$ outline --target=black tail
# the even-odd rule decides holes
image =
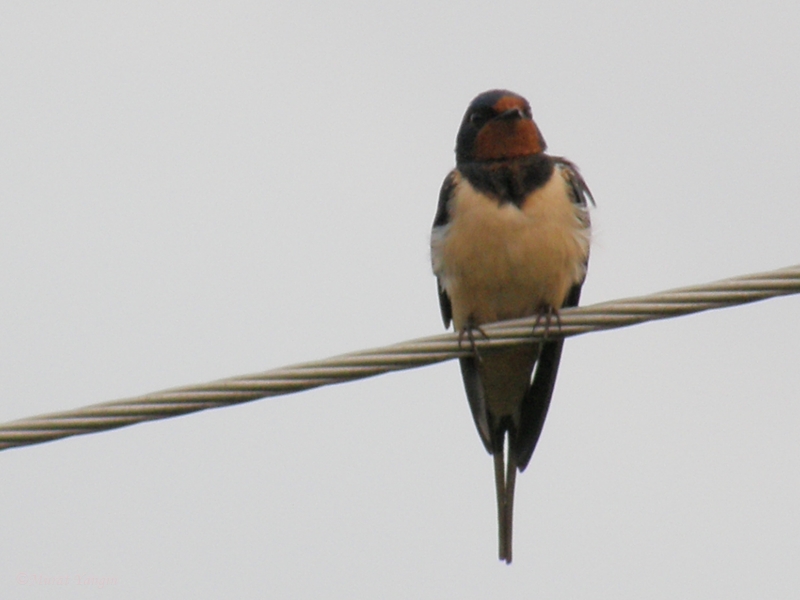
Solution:
[[[512,563],[512,545],[513,511],[515,483],[517,468],[513,453],[509,452],[507,467],[504,463],[504,454],[502,446],[493,452],[498,515],[499,558],[508,564]]]

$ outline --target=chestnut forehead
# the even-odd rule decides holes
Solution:
[[[493,109],[498,113],[502,113],[508,110],[517,109],[525,110],[528,109],[528,104],[525,99],[518,96],[509,95],[505,95],[498,100],[493,106]]]

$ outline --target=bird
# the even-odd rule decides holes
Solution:
[[[464,386],[475,425],[486,450],[493,456],[498,519],[499,559],[510,565],[512,559],[512,519],[516,474],[525,470],[537,445],[551,400],[563,346],[563,338],[547,336],[554,317],[559,327],[559,309],[577,306],[588,266],[591,232],[589,205],[595,202],[578,168],[569,160],[546,153],[547,146],[525,98],[508,90],[492,89],[473,98],[465,113],[456,137],[456,164],[442,184],[430,239],[432,268],[436,277],[440,309],[445,328],[452,323],[461,343],[465,335],[471,343],[472,353],[459,359]],[[480,326],[492,322],[534,316],[545,321],[545,339],[535,344],[476,351],[475,333],[486,336]]]

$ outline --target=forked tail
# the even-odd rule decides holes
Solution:
[[[499,553],[499,559],[510,565],[512,558],[512,538],[514,493],[517,465],[513,451],[507,454],[507,465],[505,464],[503,446],[493,453],[497,502],[498,516]]]

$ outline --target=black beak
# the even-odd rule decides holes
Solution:
[[[505,111],[498,116],[499,119],[504,120],[521,119],[525,117],[521,109],[517,108],[513,108]]]

